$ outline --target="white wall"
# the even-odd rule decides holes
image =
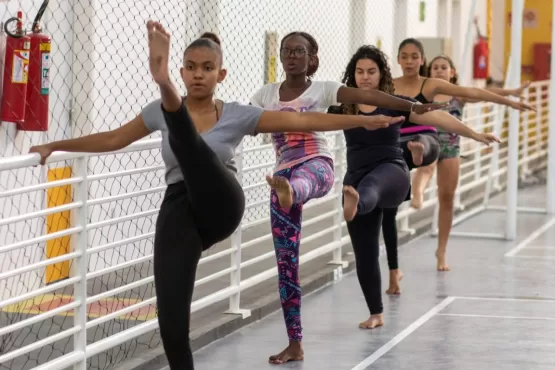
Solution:
[[[438,0],[425,0],[425,17],[424,21],[420,21],[420,6],[421,0],[408,0],[407,3],[408,7],[407,16],[407,27],[412,37],[437,37],[438,33],[438,27],[437,23],[438,15]]]

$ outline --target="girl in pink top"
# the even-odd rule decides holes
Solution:
[[[303,205],[311,199],[320,198],[326,195],[334,185],[334,173],[332,157],[324,134],[316,132],[304,133],[288,132],[271,134],[276,155],[277,165],[273,176],[268,176],[267,180],[272,188],[271,199],[271,226],[278,268],[279,291],[290,344],[279,354],[270,356],[269,362],[279,364],[292,361],[303,360],[302,331],[300,316],[301,290],[299,279],[299,253],[302,213]],[[330,81],[315,81],[311,79],[318,69],[318,45],[314,37],[304,32],[293,32],[283,37],[280,47],[280,57],[286,76],[286,81],[265,85],[251,97],[251,104],[269,110],[301,112],[326,112],[331,105],[348,104],[367,104],[402,111],[412,111],[420,113],[443,107],[442,104],[415,105],[410,102],[376,90],[365,90],[347,87],[338,82]]]

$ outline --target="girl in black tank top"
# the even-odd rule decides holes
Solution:
[[[409,169],[403,158],[399,142],[401,127],[398,125],[372,131],[352,129],[344,130],[347,146],[347,169],[344,181],[344,214],[356,259],[358,278],[370,312],[370,317],[359,326],[370,329],[384,324],[379,261],[379,238],[383,208],[396,208],[405,200],[409,190]],[[343,81],[349,87],[357,87],[362,90],[378,89],[388,93],[393,93],[392,80],[385,55],[378,49],[372,46],[362,46],[353,56],[347,67]],[[460,122],[441,111],[435,111],[418,115],[414,113],[405,114],[405,121],[411,121],[415,124],[427,124],[440,127],[448,126],[453,130],[480,141],[488,142],[498,140],[490,134],[475,134]],[[403,113],[373,106],[344,104],[338,107],[329,108],[329,113],[349,115],[403,115]],[[410,102],[414,99],[402,97]]]
[[[428,103],[435,100],[436,96],[441,95],[448,97],[442,100],[450,102],[450,106],[446,108],[447,112],[459,119],[462,117],[462,101],[488,101],[506,105],[520,110],[532,109],[530,106],[504,98],[503,96],[512,95],[520,95],[522,88],[513,90],[507,90],[491,88],[490,91],[482,89],[461,87],[449,81],[450,77],[455,77],[455,73],[445,79],[437,78],[426,78],[429,74],[422,45],[417,39],[406,39],[400,45],[398,55],[398,61],[403,70],[403,77],[394,80],[396,90],[405,95],[412,96],[421,103]],[[397,267],[396,252],[397,245],[396,216],[397,210],[395,209],[384,212],[383,229],[390,266]],[[419,180],[426,169],[422,168],[417,171],[414,181],[413,200],[413,206],[420,208],[422,204],[422,195],[426,184],[422,185],[423,181]],[[448,269],[445,259],[445,252],[446,238],[438,238],[439,243],[437,256],[438,260],[438,270],[443,271]],[[397,271],[390,274],[390,293],[399,293],[398,277],[402,274]],[[440,131],[438,137],[440,144],[440,149],[436,159],[442,159],[442,152],[441,148],[445,148],[445,137],[449,136],[449,140],[457,136]],[[440,217],[446,225],[449,217]],[[416,86],[418,93],[414,95]],[[439,75],[431,77],[442,77]],[[440,181],[438,186],[442,186]]]

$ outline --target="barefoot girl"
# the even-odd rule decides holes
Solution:
[[[409,171],[399,144],[401,126],[391,126],[390,127],[369,132],[355,128],[344,130],[347,146],[347,172],[344,179],[344,214],[356,259],[357,275],[370,312],[370,317],[359,325],[362,328],[375,328],[384,324],[379,259],[379,237],[382,218],[382,209],[396,208],[406,199],[409,188]],[[348,87],[357,87],[364,91],[381,90],[388,93],[394,92],[390,69],[385,55],[378,48],[371,46],[362,46],[353,56],[347,67],[343,81]],[[493,135],[476,133],[452,116],[442,111],[434,111],[420,115],[405,113],[404,129],[420,125],[431,125],[487,144],[499,140]],[[378,114],[396,116],[404,113],[381,108],[367,104],[343,104],[340,112],[347,116],[372,116]]]
[[[334,182],[334,174],[332,156],[327,144],[326,137],[321,133],[316,132],[304,133],[295,130],[273,134],[272,139],[277,159],[277,164],[273,176],[268,176],[267,180],[272,188],[270,209],[271,227],[278,268],[279,291],[289,342],[288,346],[280,353],[270,356],[269,362],[279,364],[303,359],[301,313],[301,289],[299,279],[299,254],[303,205],[311,199],[321,198],[329,192]],[[301,112],[325,112],[331,106],[340,103],[364,103],[404,111],[411,111],[412,103],[375,90],[367,91],[346,87],[335,81],[317,81],[310,79],[317,71],[319,63],[317,42],[310,34],[303,32],[292,32],[281,40],[280,57],[286,76],[285,81],[264,86],[251,97],[251,104],[267,110]],[[431,109],[438,109],[440,105],[414,106],[415,112],[422,113]]]
[[[506,98],[500,95],[520,94],[521,89],[513,90],[505,90],[496,88],[484,89],[459,86],[451,82],[456,82],[456,74],[451,60],[445,56],[435,59],[431,71],[436,78],[425,78],[428,74],[423,46],[420,41],[413,39],[406,39],[399,45],[398,59],[403,71],[403,76],[394,80],[396,92],[402,95],[413,97],[421,103],[426,103],[434,101],[449,102],[448,112],[460,120],[462,116],[462,109],[466,101],[486,101],[506,105],[519,110],[533,109],[527,105]],[[459,136],[451,132],[440,131],[439,136],[441,147],[438,162],[438,176],[439,222],[438,247],[436,253],[438,271],[445,271],[449,269],[445,258],[447,243],[452,223],[454,195],[458,183],[459,163]],[[415,176],[413,187],[413,195],[412,207],[421,208],[425,184],[429,179],[430,170],[421,170]],[[385,222],[391,226],[393,215],[389,215]]]

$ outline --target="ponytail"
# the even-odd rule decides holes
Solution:
[[[423,63],[420,67],[419,70],[419,75],[423,77],[429,77],[429,72],[427,64],[425,57]]]

